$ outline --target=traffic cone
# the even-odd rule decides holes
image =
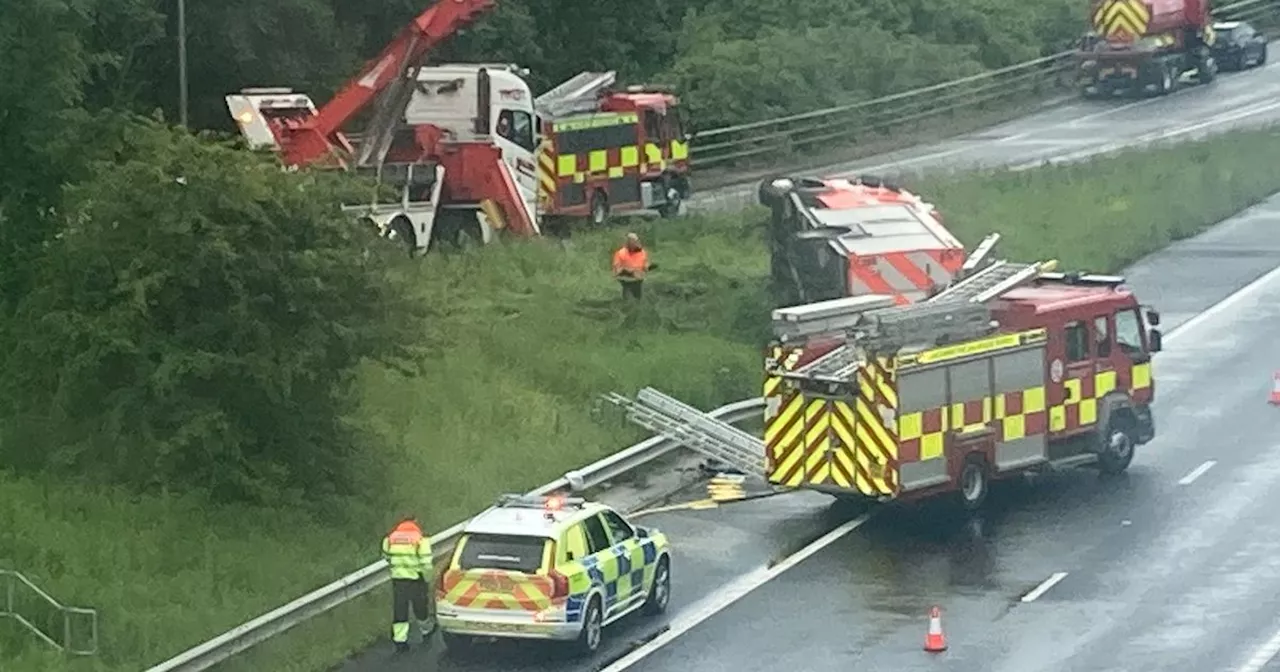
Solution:
[[[1273,405],[1280,405],[1280,371],[1276,371],[1273,376],[1273,387],[1269,399],[1269,403]]]
[[[937,606],[934,606],[930,613],[930,618],[928,630],[925,641],[924,650],[930,652],[941,652],[947,649],[945,638],[942,628],[940,610]]]

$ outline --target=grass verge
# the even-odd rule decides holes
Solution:
[[[642,305],[623,307],[605,268],[618,231],[586,233],[565,245],[549,240],[403,264],[402,270],[434,313],[421,332],[436,354],[423,378],[406,380],[373,368],[363,373],[370,424],[394,449],[366,460],[383,474],[387,490],[350,504],[343,523],[310,521],[294,511],[208,510],[195,500],[137,497],[0,475],[0,556],[67,604],[96,607],[101,613],[102,656],[70,665],[7,623],[0,623],[0,667],[10,671],[72,669],[139,670],[374,560],[376,543],[395,512],[371,503],[415,507],[432,529],[439,529],[486,505],[497,492],[530,488],[639,438],[639,433],[593,403],[599,393],[651,384],[704,408],[758,393],[760,354],[768,317],[767,266],[758,210],[730,215],[636,224],[658,265]],[[950,227],[970,246],[993,228],[1005,234],[1004,253],[1017,258],[1057,257],[1065,267],[1112,271],[1177,239],[1187,237],[1280,189],[1280,174],[1270,169],[1280,148],[1280,132],[1264,130],[1223,135],[1200,142],[1145,152],[1131,152],[1076,165],[1023,171],[933,178],[914,186],[942,207]],[[385,635],[387,597],[379,591],[275,640],[221,669],[317,670]]]

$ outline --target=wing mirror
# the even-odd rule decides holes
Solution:
[[[645,527],[640,526],[636,526],[635,529],[636,536],[639,538],[648,538],[650,535],[649,529]]]
[[[1159,312],[1152,308],[1153,309],[1148,309],[1146,314],[1148,322],[1151,326],[1158,326],[1160,323],[1160,316]]]
[[[1150,349],[1150,353],[1157,353],[1162,351],[1162,332],[1158,329],[1152,328],[1149,333]]]

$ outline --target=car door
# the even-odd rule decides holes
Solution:
[[[610,535],[612,544],[611,549],[616,559],[617,587],[619,611],[626,611],[645,598],[645,580],[647,573],[646,556],[638,541],[634,528],[614,511],[604,511],[601,516]]]
[[[587,569],[593,585],[602,591],[604,605],[604,618],[608,620],[623,608],[618,593],[618,559],[605,524],[598,513],[583,520],[582,524],[586,533],[588,549],[591,553],[583,562]]]
[[[1050,392],[1050,431],[1074,433],[1081,429],[1093,426],[1097,418],[1096,401],[1093,396],[1095,372],[1095,361],[1091,335],[1092,320],[1076,320],[1066,323],[1063,333],[1065,361],[1055,360],[1052,365],[1051,376],[1054,383],[1060,382],[1061,387]]]

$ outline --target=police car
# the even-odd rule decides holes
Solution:
[[[453,649],[486,637],[570,641],[580,653],[591,654],[600,647],[603,627],[639,609],[654,616],[665,611],[670,598],[670,548],[666,536],[657,530],[632,524],[611,507],[577,498],[504,496],[497,505],[470,520],[453,553],[448,566],[438,577],[436,594],[438,623],[446,645]]]

